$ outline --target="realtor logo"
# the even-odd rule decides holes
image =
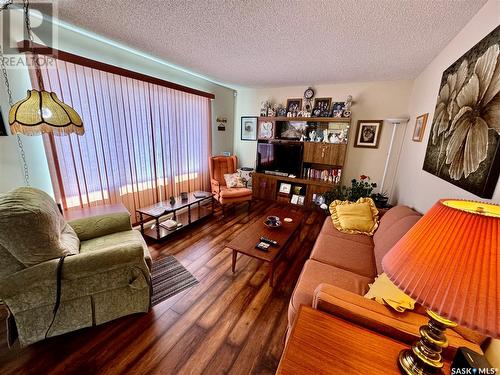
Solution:
[[[1,20],[2,24],[1,33],[2,51],[4,56],[15,55],[19,55],[19,47],[18,42],[23,41],[29,41],[28,31],[26,25],[26,20],[22,2],[16,1],[0,1],[0,7],[4,9],[1,13]],[[55,36],[56,32],[51,20],[54,15],[55,8],[53,2],[40,0],[36,2],[30,2],[29,6],[30,12],[29,22],[32,32],[33,40],[39,51],[43,48],[45,53],[52,52],[52,48],[55,48]],[[22,47],[26,48],[30,45],[26,43]],[[7,60],[3,60],[9,65]]]

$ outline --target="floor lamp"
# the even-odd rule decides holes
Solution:
[[[399,118],[388,118],[385,120],[393,125],[393,126],[391,138],[389,148],[385,165],[382,179],[379,190],[381,194],[383,191],[384,186],[387,172],[390,158],[394,141],[397,126],[403,123],[404,123],[408,122],[409,118],[407,117],[403,117]]]

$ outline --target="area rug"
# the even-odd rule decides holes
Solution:
[[[153,306],[171,297],[188,288],[197,284],[198,280],[185,268],[179,263],[175,257],[168,255],[170,256],[153,261],[152,268],[152,287],[153,291],[152,298],[152,306]]]

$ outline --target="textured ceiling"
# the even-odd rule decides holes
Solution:
[[[361,81],[412,79],[416,77],[477,12],[487,0],[324,0],[298,1],[270,0],[224,1],[208,0],[182,1],[138,0],[134,1],[74,0],[58,0],[58,17],[65,21],[189,69],[218,81],[240,86],[263,87]]]

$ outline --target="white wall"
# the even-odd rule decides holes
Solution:
[[[234,90],[228,88],[137,54],[130,51],[94,38],[71,29],[57,26],[57,38],[55,48],[103,62],[163,79],[214,94],[216,99],[212,101],[212,154],[219,154],[223,151],[233,151]],[[4,192],[16,187],[24,185],[21,163],[17,145],[16,136],[0,137],[0,192]],[[31,178],[31,185],[53,194],[48,167],[41,136],[28,137],[22,135]],[[15,102],[25,96],[26,92],[31,86],[26,69],[9,69],[8,74]],[[5,124],[7,124],[8,107],[7,94],[2,82],[0,90],[0,103]],[[217,131],[216,116],[227,116],[226,132]],[[19,34],[12,37],[16,40],[21,40]]]
[[[392,130],[392,125],[386,122],[383,124],[379,148],[375,149],[354,148],[353,144],[358,120],[383,120],[389,117],[401,116],[407,113],[409,96],[411,91],[412,81],[385,81],[383,82],[374,82],[318,85],[314,86],[316,97],[332,97],[334,101],[344,101],[348,94],[353,95],[352,118],[349,145],[344,169],[343,182],[348,184],[350,180],[364,174],[370,176],[374,182],[380,183],[389,146]],[[240,141],[241,133],[240,116],[258,116],[261,102],[268,99],[285,105],[287,98],[301,98],[307,87],[301,86],[263,89],[241,89],[237,92],[235,116],[234,150],[240,161],[241,166],[254,166],[256,154],[256,141]],[[390,192],[397,163],[397,156],[406,125],[402,124],[397,130],[396,136],[391,157],[391,162],[384,190]]]
[[[411,129],[414,124],[416,116],[428,112],[429,116],[423,142],[418,143],[411,140],[412,132],[407,132],[403,144],[403,150],[400,160],[395,186],[395,197],[399,203],[413,207],[421,212],[426,212],[438,199],[446,197],[453,197],[469,199],[479,199],[478,197],[443,180],[422,170],[429,135],[435,106],[443,71],[447,68],[484,37],[499,25],[500,16],[500,0],[490,0],[485,5],[470,21],[464,28],[425,69],[417,78],[414,83],[411,94],[409,109]],[[493,367],[500,368],[500,340],[493,340],[486,353],[488,359]],[[492,199],[493,202],[500,203],[500,185],[498,183]]]
[[[447,68],[484,37],[499,25],[500,15],[500,0],[490,0],[470,21],[464,28],[440,53],[415,80],[411,94],[409,110],[411,128],[414,124],[416,116],[428,112],[429,116],[423,142],[418,143],[411,140],[412,132],[407,133],[404,140],[402,153],[396,182],[395,195],[399,203],[411,206],[421,212],[427,211],[438,199],[446,197],[453,197],[471,199],[479,199],[478,197],[437,177],[422,170],[428,140],[431,129],[432,119],[443,71]],[[498,183],[492,200],[500,203],[500,185]]]

